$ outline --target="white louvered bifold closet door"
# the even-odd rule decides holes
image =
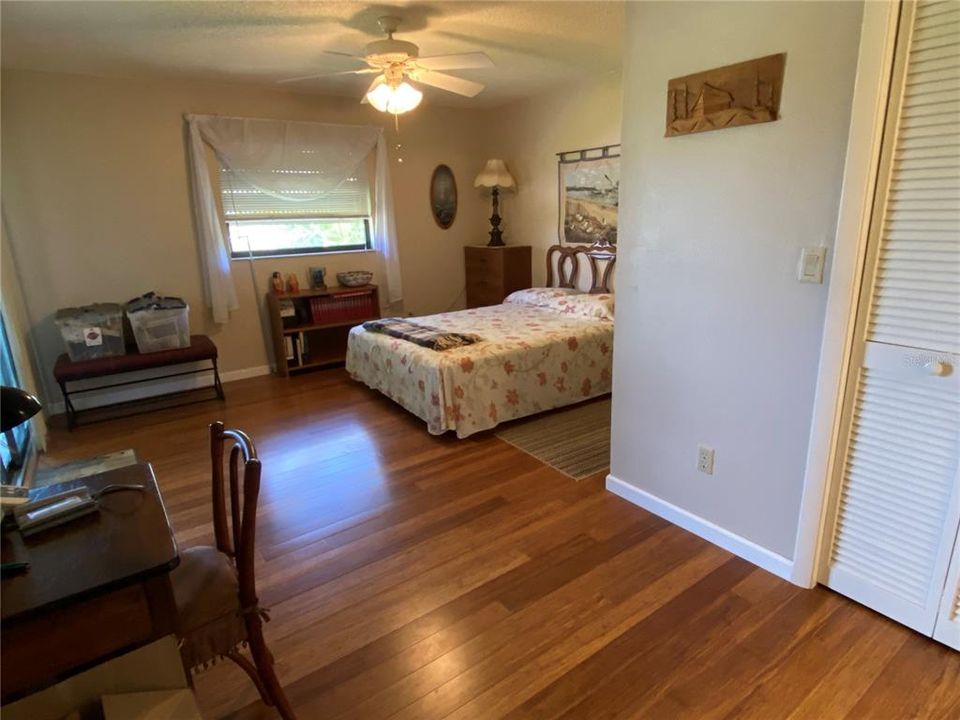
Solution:
[[[947,578],[939,612],[934,631],[934,638],[956,649],[960,649],[960,533],[958,533],[954,546],[952,563]]]
[[[877,194],[871,228],[869,258],[852,364],[856,371],[847,399],[846,461],[835,507],[832,544],[825,584],[928,635],[934,633],[960,520],[960,491],[957,468],[960,457],[960,186],[960,3],[952,1],[904,5]]]

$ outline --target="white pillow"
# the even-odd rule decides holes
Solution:
[[[529,305],[541,307],[549,307],[559,299],[573,295],[578,294],[580,291],[570,288],[555,288],[542,287],[538,288],[532,288],[515,291],[505,298],[504,303]]]
[[[549,307],[563,314],[609,321],[614,321],[614,298],[612,294],[594,294],[578,293],[570,296],[555,298]]]
[[[556,311],[562,314],[612,321],[614,320],[614,299],[612,294],[588,294],[572,288],[531,288],[512,292],[504,301],[505,303],[530,305]]]

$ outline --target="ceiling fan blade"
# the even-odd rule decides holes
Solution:
[[[363,58],[354,54],[345,52],[329,50],[322,51],[326,54],[349,58],[363,61]]]
[[[474,97],[484,89],[484,85],[478,83],[442,73],[430,71],[422,71],[415,74],[414,78],[417,82],[468,97]]]
[[[291,78],[288,78],[277,81],[277,84],[283,84],[292,83],[316,79],[325,77],[329,74],[326,73],[321,73],[307,76],[303,76]]]
[[[356,70],[317,74],[313,75],[285,79],[278,81],[278,84],[282,84],[298,82],[328,77],[347,75],[362,75],[383,72],[375,68],[365,68]]]
[[[421,57],[416,60],[419,66],[428,70],[482,69],[495,67],[493,62],[483,51],[466,53]]]

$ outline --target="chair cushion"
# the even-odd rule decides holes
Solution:
[[[237,573],[231,559],[212,546],[200,546],[181,551],[180,565],[170,574],[178,613],[177,632],[182,641],[181,652],[185,665],[191,668],[204,665],[231,651],[246,639],[246,630],[239,604],[239,589]]]

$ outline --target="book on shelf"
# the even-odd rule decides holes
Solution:
[[[292,317],[296,317],[296,311],[293,300],[287,299],[282,299],[278,301],[279,307],[279,313],[282,318]]]
[[[297,312],[297,322],[301,325],[306,325],[312,323],[311,308],[306,302],[301,302],[296,304]]]
[[[303,365],[309,361],[309,346],[307,336],[303,331],[299,332],[300,348],[300,364]]]
[[[359,321],[374,315],[373,296],[370,292],[357,292],[330,297],[317,297],[310,300],[310,313],[313,324],[344,324]]]

